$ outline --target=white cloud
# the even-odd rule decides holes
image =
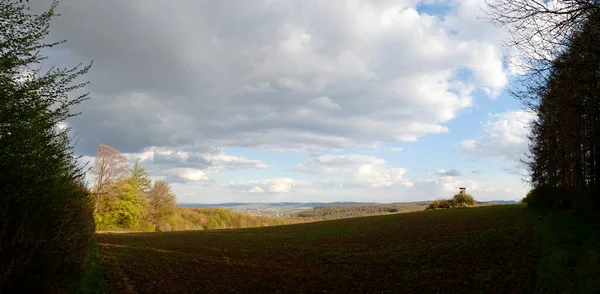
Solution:
[[[445,176],[440,178],[440,183],[443,192],[447,193],[452,192],[459,192],[459,188],[464,187],[467,189],[467,193],[472,190],[473,191],[477,191],[481,185],[476,181],[472,180],[468,180],[458,181],[453,177],[449,176]]]
[[[226,169],[232,167],[241,168],[239,167],[250,168],[256,168],[260,169],[269,167],[268,165],[259,160],[251,160],[244,157],[232,156],[228,155],[222,154],[213,154],[205,155],[204,158],[214,164],[213,170],[217,170]]]
[[[243,147],[270,150],[334,150],[375,146],[397,141],[416,141],[423,135],[447,132],[446,122],[454,118],[461,110],[472,106],[474,91],[480,90],[494,96],[506,85],[500,47],[488,33],[494,30],[472,16],[476,6],[472,1],[460,2],[446,15],[438,17],[417,12],[417,1],[405,0],[396,3],[364,1],[311,3],[303,1],[271,1],[252,3],[238,3],[236,13],[227,5],[207,1],[178,1],[176,5],[159,2],[148,5],[120,1],[100,4],[90,0],[65,0],[59,6],[62,17],[57,20],[52,32],[55,39],[68,39],[65,50],[56,53],[64,59],[94,59],[95,66],[89,77],[94,82],[89,88],[94,98],[84,104],[87,115],[73,118],[73,131],[90,136],[82,137],[78,146],[90,155],[98,143],[106,143],[128,153],[138,153],[151,146],[175,149],[192,145],[198,146]],[[80,24],[81,17],[96,25]],[[464,79],[464,72],[472,73],[473,78]],[[111,22],[102,21],[111,11]],[[317,106],[315,110],[302,109],[308,105]]]
[[[358,167],[358,168],[352,179],[359,183],[368,185],[375,188],[384,187],[389,187],[398,184],[403,185],[408,187],[413,186],[411,182],[401,177],[407,171],[402,168],[382,168],[381,166],[375,165],[366,164]]]
[[[236,174],[240,181],[228,185],[227,171],[263,169],[269,166],[263,161],[225,153],[220,150],[253,150],[284,152],[314,151],[323,154],[340,151],[375,148],[420,140],[423,135],[448,133],[447,123],[473,104],[479,93],[486,93],[493,98],[506,84],[506,73],[502,63],[502,52],[497,44],[497,29],[484,24],[475,17],[477,6],[474,1],[452,1],[456,6],[444,15],[435,16],[417,12],[417,0],[381,1],[264,1],[236,3],[235,11],[226,2],[181,0],[176,3],[129,1],[62,0],[57,11],[63,15],[53,23],[52,39],[68,41],[63,48],[50,51],[60,67],[94,59],[94,69],[85,77],[93,82],[86,88],[93,98],[75,109],[85,114],[68,121],[75,133],[82,134],[76,152],[92,155],[98,143],[109,144],[134,158],[139,158],[153,176],[173,179],[180,199],[188,202],[193,196],[204,201],[204,197],[226,201],[305,199],[330,200],[377,198],[381,200],[430,199],[428,182],[419,183],[406,179],[406,170],[373,156],[320,156],[297,167],[296,171],[324,175],[322,183],[307,183],[273,174],[270,179],[246,181],[252,174]],[[487,146],[485,138],[474,138],[470,147],[474,150]],[[321,184],[340,192],[327,194],[317,188]],[[213,177],[225,179],[221,185]]]
[[[307,185],[307,182],[300,181],[289,178],[274,178],[268,179],[255,181],[235,182],[228,184],[232,187],[237,191],[241,192],[258,193],[287,193],[291,192],[294,188],[298,186]]]
[[[484,135],[479,139],[470,139],[462,141],[459,145],[464,151],[475,154],[484,156],[504,158],[515,161],[519,161],[528,149],[530,129],[529,124],[536,118],[533,113],[526,111],[509,111],[507,112],[490,115],[491,119],[483,125]]]
[[[385,187],[390,187],[396,185],[401,185],[409,187],[413,184],[408,180],[403,178],[403,174],[407,171],[403,168],[395,168],[388,166],[385,160],[373,156],[363,155],[324,155],[315,158],[308,162],[295,166],[292,170],[308,173],[330,175],[338,177],[345,181],[350,181],[360,185],[376,188]]]
[[[478,57],[476,57],[472,66],[475,78],[479,80],[485,87],[482,89],[490,94],[490,98],[496,98],[499,94],[501,89],[505,87],[508,81],[508,79],[503,67],[502,60],[502,55],[499,48],[490,44],[479,44],[472,47],[477,48],[474,53]]]
[[[265,191],[264,189],[258,186],[255,186],[251,188],[248,192],[253,193],[264,193]]]
[[[516,56],[510,56],[507,61],[509,70],[509,73],[513,76],[521,76],[525,74],[529,71],[530,67],[530,65],[529,65],[523,61],[523,59]]]
[[[300,171],[315,174],[328,174],[347,173],[356,171],[357,168],[363,165],[385,165],[385,160],[373,156],[365,155],[323,155],[315,158],[308,162],[302,164],[298,164],[294,169],[296,171]]]
[[[473,139],[466,139],[468,140],[461,141],[459,144],[461,148],[465,151],[470,152],[477,152],[479,144],[481,144],[479,142]]]
[[[141,164],[148,172],[152,179],[163,179],[175,183],[181,183],[204,182],[212,181],[209,176],[223,171],[257,169],[263,169],[269,167],[267,164],[259,160],[254,160],[239,156],[235,156],[224,154],[221,150],[212,148],[200,148],[201,152],[186,151],[180,150],[172,150],[164,148],[149,148],[143,152],[124,154],[128,159],[131,164],[138,159]],[[82,156],[79,160],[80,165],[88,164],[88,168],[94,164],[95,157],[91,156]],[[90,186],[93,177],[89,172],[86,178]]]
[[[459,188],[464,187],[467,193],[472,195],[478,201],[503,200],[518,200],[524,197],[528,188],[520,184],[522,183],[497,181],[465,179],[459,180],[451,176],[444,176],[436,179],[432,179],[415,181],[413,186],[410,192],[420,195],[426,199],[450,198],[459,192]]]
[[[178,176],[182,179],[188,181],[206,181],[208,180],[208,176],[201,170],[195,169],[186,168],[182,169],[178,169]]]
[[[137,159],[142,163],[151,167],[155,166],[163,168],[186,167],[194,168],[202,170],[207,173],[217,173],[224,170],[259,169],[268,168],[267,164],[259,160],[253,160],[245,157],[228,155],[219,150],[211,150],[204,152],[195,152],[162,148],[149,148],[145,151],[140,153],[131,154],[127,154],[129,158],[133,161]]]

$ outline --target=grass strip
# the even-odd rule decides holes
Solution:
[[[79,280],[69,289],[69,293],[96,294],[100,294],[105,293],[105,287],[102,272],[102,268],[99,261],[98,256],[98,245],[95,239],[90,246],[87,262],[84,270]]]

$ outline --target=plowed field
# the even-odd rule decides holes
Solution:
[[[535,285],[536,261],[540,255],[538,241],[527,209],[518,204],[442,211],[431,211],[349,219],[284,226],[246,229],[157,233],[98,234],[99,261],[103,268],[106,291],[112,293],[311,293],[317,292],[346,293],[530,293]]]

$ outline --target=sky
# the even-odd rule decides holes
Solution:
[[[92,165],[98,144],[109,144],[127,156],[131,163],[138,159],[153,178],[169,181],[180,203],[352,201],[377,202],[404,202],[450,197],[463,187],[478,200],[519,200],[527,193],[526,168],[521,162],[527,149],[527,124],[534,117],[506,92],[511,80],[519,73],[506,62],[512,58],[500,44],[504,31],[482,20],[481,1],[426,0],[370,1],[366,0],[328,1],[259,0],[255,1],[61,0],[57,11],[62,15],[53,22],[49,39],[68,41],[48,51],[49,64],[68,67],[93,60],[93,67],[85,77],[91,99],[72,109],[82,114],[66,121],[76,142],[75,152]],[[34,12],[49,8],[49,4],[32,3]]]

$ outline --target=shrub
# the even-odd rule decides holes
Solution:
[[[470,207],[477,206],[477,203],[471,195],[465,194],[457,194],[451,199],[439,199],[432,202],[426,209],[429,210],[442,209],[446,209],[464,207]]]
[[[458,206],[466,206],[468,207],[477,205],[477,203],[471,195],[467,194],[459,194],[461,193],[454,195],[453,199],[454,203]]]
[[[590,193],[587,190],[581,191],[559,187],[537,187],[529,191],[524,201],[528,204],[528,207],[543,208],[556,208],[561,210],[570,209],[576,209],[585,207],[586,203],[590,203],[588,194]]]
[[[213,218],[210,218],[206,225],[206,229],[217,229],[219,228],[219,224],[218,221]]]
[[[527,203],[528,207],[541,208],[550,208],[554,206],[555,200],[554,198],[556,193],[553,192],[553,188],[547,187],[536,187],[528,192],[525,198],[525,202]]]
[[[454,208],[455,206],[455,204],[453,200],[449,199],[439,199],[434,201],[425,209],[429,210],[438,209],[445,209]]]

